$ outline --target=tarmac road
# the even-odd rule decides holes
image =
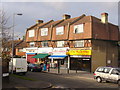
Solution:
[[[98,83],[93,79],[93,75],[91,74],[82,74],[84,73],[78,74],[56,74],[50,73],[34,72],[28,72],[26,75],[26,77],[32,78],[38,80],[50,83],[53,85],[53,88],[118,88],[118,85],[114,83],[108,83],[102,82],[104,83]]]

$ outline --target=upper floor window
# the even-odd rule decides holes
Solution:
[[[23,50],[24,49],[20,48],[19,47],[18,52],[23,52]]]
[[[81,24],[78,24],[80,25],[75,25],[74,28],[74,32],[75,34],[80,33],[82,33],[84,31],[83,26],[85,25]]]
[[[29,30],[29,37],[34,37],[34,30]]]
[[[30,42],[29,45],[30,43],[30,47],[35,47],[35,42]]]
[[[84,47],[84,40],[79,40],[81,41],[75,41],[75,47]]]
[[[61,27],[57,27],[56,30],[56,35],[60,35],[64,34],[64,27],[62,25]]]
[[[64,41],[57,41],[57,47],[64,47]]]
[[[47,36],[48,34],[48,28],[41,28],[41,36]]]
[[[44,42],[41,42],[42,47],[48,47],[48,42],[46,41],[42,41]]]

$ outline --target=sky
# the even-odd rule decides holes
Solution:
[[[25,36],[26,29],[35,24],[36,22],[36,20],[44,20],[42,21],[46,22],[50,20],[54,20],[54,21],[62,19],[63,14],[67,14],[71,15],[72,18],[80,16],[83,14],[85,14],[87,16],[91,15],[97,17],[97,18],[101,18],[101,13],[106,12],[108,13],[109,22],[114,23],[112,24],[118,25],[118,2],[14,2],[14,0],[12,2],[8,2],[5,0],[7,2],[2,2],[2,8],[5,12],[7,17],[11,17],[9,19],[9,25],[12,25],[13,23],[13,14],[16,13],[21,13],[24,15],[20,16],[15,15],[15,26],[14,28],[15,32],[15,36],[19,36],[16,38],[21,38],[24,34]]]

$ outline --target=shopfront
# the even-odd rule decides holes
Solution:
[[[76,49],[71,49],[69,50],[70,60],[70,69],[73,70],[79,70],[90,71],[91,69],[91,50],[84,50],[78,49],[74,48]]]
[[[66,55],[66,53],[68,49],[68,47],[64,48],[54,48],[53,50],[53,54],[52,55],[48,57],[50,59],[51,63],[51,68],[57,68],[58,66],[59,65],[61,69],[67,69],[68,67],[67,65],[68,61],[68,55]]]
[[[31,58],[37,54],[37,49],[39,48],[35,47],[32,47],[34,48],[25,48],[26,55],[26,59],[28,63],[36,63],[37,61],[37,59],[35,58]]]

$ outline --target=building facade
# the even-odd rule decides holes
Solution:
[[[69,66],[70,69],[76,70],[85,70],[93,72],[98,66],[118,66],[118,42],[119,34],[118,36],[119,31],[118,26],[112,24],[108,22],[108,14],[106,13],[102,13],[101,15],[101,19],[99,19],[93,16],[88,16],[84,15],[84,14],[78,17],[72,18],[70,17],[72,16],[65,14],[64,16],[63,14],[63,19],[56,21],[51,20],[47,22],[44,23],[42,20],[38,20],[37,23],[26,30],[26,37],[27,47],[29,50],[26,56],[30,58],[27,59],[33,59],[31,57],[37,54],[36,48],[40,48],[39,53],[41,49],[41,52],[46,53],[47,51],[42,52],[44,51],[41,48],[53,48],[53,51],[58,50],[61,48],[65,48],[67,57],[69,57],[70,60],[68,62],[66,58],[65,58],[61,60],[61,63],[64,64],[65,59],[67,64],[68,63],[67,67]],[[60,54],[61,55],[65,55],[65,53],[63,54],[60,53],[63,51],[59,51]],[[50,55],[52,55],[53,52],[50,51]]]

